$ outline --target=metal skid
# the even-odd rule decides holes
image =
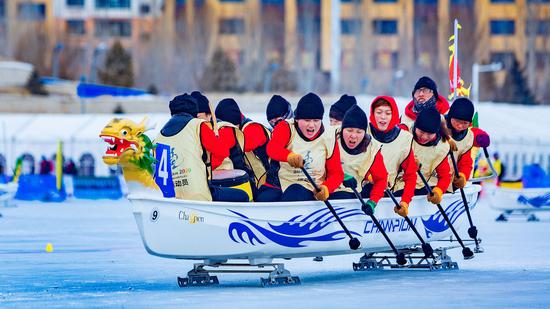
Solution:
[[[528,222],[537,222],[541,220],[531,211],[519,210],[513,211],[515,210],[507,210],[500,214],[495,220],[495,221],[500,222],[506,222],[513,217],[515,217],[528,220],[526,221]]]
[[[209,275],[212,273],[268,273],[268,278],[260,278],[260,282],[262,287],[278,286],[283,285],[297,285],[301,284],[300,278],[296,276],[292,276],[290,272],[285,268],[283,263],[270,263],[254,265],[246,263],[216,263],[212,264],[196,263],[191,271],[190,270],[185,278],[179,277],[177,278],[179,287],[202,286],[219,284],[217,276]]]
[[[395,256],[390,256],[386,254],[389,252],[373,253],[366,254],[360,258],[358,262],[352,265],[354,271],[364,271],[383,270],[384,268],[399,269],[426,269],[431,271],[436,270],[447,270],[458,269],[458,264],[451,259],[446,252],[447,248],[442,248],[434,249],[433,257],[426,257],[420,247],[411,249],[399,250],[403,252],[408,262],[406,265],[398,265],[395,261]]]

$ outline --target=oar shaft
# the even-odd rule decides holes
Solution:
[[[444,218],[444,219],[449,226],[453,233],[457,239],[460,245],[464,248],[465,246],[462,241],[460,237],[454,228],[451,221],[450,220],[446,214],[442,206],[439,203],[435,205],[437,205],[438,209]],[[418,174],[424,184],[424,185],[426,189],[431,196],[432,193],[433,195],[432,190],[421,171],[419,169]]]
[[[328,200],[324,201],[324,202],[328,209],[329,209],[340,225],[349,238],[353,238],[353,237],[350,232],[345,225],[336,212],[333,207]],[[313,186],[316,191],[320,191],[317,185],[306,170],[302,166],[301,170],[302,170],[304,174]]]
[[[423,239],[410,218],[407,216],[404,217],[407,223],[411,228],[421,242],[422,244],[426,244],[426,243]],[[396,206],[396,207],[400,208],[400,206],[394,194],[388,189],[386,189],[386,192],[388,195],[392,200]]]
[[[471,227],[473,226],[473,221],[470,212],[468,203],[466,198],[465,193],[463,188],[459,188],[461,195],[466,211],[468,220]],[[456,159],[455,158],[452,149],[449,153],[455,171],[455,175],[457,175],[458,177],[459,172]],[[477,239],[476,242],[477,244]]]
[[[396,248],[392,242],[375,216],[372,214],[373,215],[369,215],[377,227],[378,229],[386,240],[396,255],[398,254],[398,252]],[[351,188],[357,198],[361,203],[363,206],[367,206],[363,199],[360,195],[355,188]]]

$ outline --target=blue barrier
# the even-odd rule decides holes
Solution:
[[[550,188],[550,175],[547,175],[539,164],[530,164],[532,165],[527,165],[523,167],[522,176],[523,188]]]
[[[66,193],[63,185],[59,192],[56,187],[56,177],[53,175],[21,175],[18,181],[18,189],[14,199],[33,201],[31,200],[38,200],[48,202],[63,202],[66,198]]]
[[[73,177],[73,196],[77,198],[84,199],[118,199],[123,197],[122,191],[118,177]]]
[[[79,83],[77,87],[77,95],[81,98],[93,98],[104,95],[117,96],[136,96],[148,94],[144,91],[139,89],[110,86],[97,84]]]

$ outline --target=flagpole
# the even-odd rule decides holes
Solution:
[[[453,84],[454,88],[453,95],[453,100],[456,99],[457,95],[458,79],[458,21],[456,18],[454,21],[454,47],[453,68]]]

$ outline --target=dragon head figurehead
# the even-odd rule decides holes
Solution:
[[[143,133],[148,130],[147,121],[145,117],[139,124],[129,119],[114,118],[104,127],[99,136],[109,145],[102,160],[108,165],[113,165],[120,164],[123,170],[124,177],[128,181],[135,181],[140,182],[147,187],[156,187],[153,177],[154,173],[153,166],[155,159],[153,156],[153,150],[154,146],[148,136]]]

